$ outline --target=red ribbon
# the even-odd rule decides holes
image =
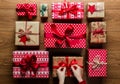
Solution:
[[[31,33],[33,32],[29,30],[32,28],[32,24],[28,29],[27,27],[27,23],[26,21],[25,28],[25,32],[23,29],[19,29],[19,32],[15,32],[18,34],[21,34],[17,36],[20,38],[19,42],[23,42],[24,44],[25,45],[26,45],[26,41],[33,41],[35,43],[34,41],[30,39],[29,35],[39,35],[36,33]]]
[[[50,37],[55,37],[57,39],[55,43],[56,44],[60,46],[62,46],[64,42],[65,42],[67,46],[71,47],[71,44],[76,44],[77,43],[76,38],[77,40],[82,39],[86,37],[86,34],[84,34],[77,36],[72,36],[72,34],[74,31],[74,29],[72,25],[69,25],[65,31],[64,35],[60,34],[58,30],[57,32],[57,28],[55,24],[51,24],[52,35],[48,33],[45,34],[45,37],[49,38]],[[74,41],[73,42],[73,40],[74,40]]]
[[[62,61],[58,63],[58,66],[53,66],[53,69],[58,69],[60,67],[66,67],[66,70],[67,74],[66,72],[67,76],[71,76],[72,72],[71,71],[71,66],[75,64],[79,64],[78,63],[76,59],[73,59],[70,63],[69,65],[69,57],[67,55],[65,58],[65,62]],[[78,67],[73,67],[76,69]],[[81,65],[80,67],[82,67]]]
[[[64,9],[62,6],[60,11],[57,11],[57,9],[53,10],[53,12],[59,12],[59,15],[62,15],[67,14],[67,18],[69,18],[69,14],[71,13],[72,14],[77,15],[77,11],[85,12],[83,11],[85,10],[77,8],[77,5],[74,5],[70,7],[70,6],[69,2],[64,1],[63,5],[64,3]]]
[[[104,35],[104,33],[103,29],[96,29],[93,31],[93,35],[99,34]]]
[[[28,4],[25,4],[21,5],[19,9],[17,7],[16,10],[18,12],[25,12],[25,14],[29,19],[33,19],[32,18],[31,12],[34,12],[33,7],[32,7]]]
[[[48,65],[48,63],[39,63],[41,64],[36,63],[37,59],[38,58],[34,55],[30,56],[32,57],[27,56],[24,58],[18,63],[14,63],[16,67],[17,66],[20,67],[21,71],[21,76],[25,76],[26,71],[30,70],[28,71],[30,71],[30,76],[31,74],[32,70],[34,74],[34,75],[31,76],[34,77],[36,76],[36,72],[37,72],[39,67],[47,67]]]
[[[96,10],[95,5],[91,5],[93,6],[89,5],[88,10],[92,15]]]

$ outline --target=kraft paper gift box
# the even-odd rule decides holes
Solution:
[[[91,35],[90,40],[91,38],[90,43],[106,43],[106,23],[104,22],[92,22],[90,23],[91,31]]]
[[[58,2],[60,3],[52,3],[52,19],[83,19],[84,17],[84,4],[81,2],[65,2],[65,1],[62,3]]]
[[[48,18],[48,4],[40,4],[40,15],[43,19],[43,17]]]
[[[65,73],[66,77],[70,77],[73,76],[71,68],[72,63],[73,65],[76,64],[82,68],[83,68],[83,57],[73,56],[56,56],[58,57],[54,56],[53,59],[53,77],[57,77],[57,70],[59,67],[63,67],[63,65],[66,65],[64,67],[66,67],[66,72]],[[82,72],[83,74],[83,71]]]
[[[20,16],[24,17],[25,16],[29,18],[27,19],[33,19],[31,18],[37,16],[37,4],[33,3],[27,3],[19,4],[21,3],[17,4],[16,11],[18,16]]]
[[[107,50],[103,49],[89,49],[88,52],[88,76],[91,77],[106,77],[107,75]]]
[[[13,54],[13,78],[49,78],[49,65],[48,67],[49,63],[49,53],[46,51],[14,51]]]
[[[44,44],[45,48],[86,48],[86,24],[73,24],[57,23],[45,23],[44,26]]]
[[[15,45],[20,46],[39,46],[39,22],[35,21],[37,22],[27,21],[16,21],[16,25],[15,38]]]
[[[89,2],[87,6],[87,13],[88,11],[87,16],[89,18],[104,18],[105,17],[105,13],[104,2]]]

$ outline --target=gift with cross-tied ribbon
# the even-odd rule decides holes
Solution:
[[[47,51],[14,51],[13,54],[13,77],[16,78],[48,78],[49,76],[49,69],[48,67],[49,63],[49,59],[48,55],[49,55]]]
[[[71,66],[76,64],[82,68],[83,68],[83,57],[75,56],[63,56],[65,57],[61,56],[56,56],[58,57],[54,56],[53,59],[53,77],[57,77],[57,69],[60,67],[66,67],[66,71],[65,75],[68,77],[69,77],[73,76],[71,68]]]
[[[31,19],[37,15],[37,4],[33,3],[34,4],[29,3],[25,3],[23,4],[17,4],[17,6],[16,11],[18,16],[25,16],[29,19]]]
[[[104,22],[91,22],[90,25],[91,29],[90,42],[91,43],[106,43],[106,23]]]
[[[72,24],[56,23],[45,23],[44,26],[44,46],[47,48],[85,48],[86,46],[86,24]]]
[[[91,77],[106,77],[107,76],[106,72],[107,74],[107,50],[103,49],[89,49],[88,52],[88,76]]]
[[[105,13],[104,2],[89,2],[87,8],[88,14],[87,12],[88,16],[87,14],[88,18],[104,18],[105,17]]]
[[[16,21],[16,31],[15,35],[16,33],[15,38],[15,45],[22,46],[39,46],[39,22],[25,21]]]
[[[63,3],[52,3],[52,19],[83,19],[84,17],[84,4],[81,2],[68,2],[65,0],[64,1]]]

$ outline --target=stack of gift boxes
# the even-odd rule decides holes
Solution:
[[[46,22],[48,23],[44,23],[44,46],[46,49],[55,48],[64,48],[64,49],[68,48],[72,50],[73,49],[77,48],[82,49],[86,49],[87,47],[86,43],[87,43],[86,37],[87,31],[87,24],[79,22],[80,23],[58,23]],[[49,51],[32,50],[31,48],[31,51],[25,50],[18,50],[13,52],[13,77],[16,78],[49,78]],[[39,30],[40,25],[39,21],[30,21],[28,20],[33,20],[33,18],[37,16],[37,4],[33,3],[33,4],[29,3],[25,3],[23,4],[17,4],[17,6],[16,11],[19,18],[20,18],[24,17],[28,19],[24,21],[16,21],[15,38],[15,45],[19,47],[20,46],[26,47],[29,46],[39,46],[40,44],[39,39],[40,41],[40,28]],[[92,19],[93,22],[88,23],[91,25],[88,28],[88,30],[90,30],[90,40],[90,44],[95,44],[99,45],[105,43],[106,43],[106,24],[103,20],[101,21],[97,21],[98,18],[103,18],[105,17],[105,13],[104,2],[91,2],[87,4],[87,17],[88,19]],[[78,20],[82,20],[84,17],[84,3],[82,2],[69,2],[63,1],[65,2],[57,3],[52,3],[52,7],[51,12],[52,12],[52,16],[51,16],[53,20],[66,20],[64,21],[70,20],[74,20],[74,21]],[[103,49],[90,49],[89,47],[88,52],[88,61],[85,62],[88,64],[88,76],[91,77],[106,77],[107,63],[107,50]],[[65,64],[66,70],[66,76],[72,76],[72,73],[70,69],[70,65],[75,64],[73,63],[80,65],[78,66],[83,67],[83,62],[84,56],[68,56],[62,55],[64,56],[53,56],[53,77],[57,77],[57,75],[56,71],[61,65],[61,63]],[[48,8],[48,4],[44,3],[46,4],[40,4],[40,10],[39,8],[40,17],[43,18],[48,18],[48,13],[49,15]]]

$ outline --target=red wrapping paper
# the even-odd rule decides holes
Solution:
[[[64,1],[63,3],[53,3],[52,6],[52,19],[83,19],[84,15],[84,4],[81,2],[68,2]]]
[[[89,77],[106,77],[107,75],[107,50],[103,49],[89,49],[88,52],[89,53],[88,58],[88,73]]]
[[[37,15],[37,4],[33,3],[34,4],[27,3],[23,3],[25,4],[17,4],[17,6],[16,11],[18,16],[25,16],[29,18],[27,19],[33,19],[31,18]]]
[[[56,23],[45,23],[44,26],[44,44],[45,48],[85,48],[86,46],[86,24],[72,24]]]
[[[48,68],[49,60],[48,55],[49,55],[47,51],[14,51],[13,54],[13,78],[48,78],[49,76],[49,66]],[[36,61],[33,60],[37,59],[36,60]]]

